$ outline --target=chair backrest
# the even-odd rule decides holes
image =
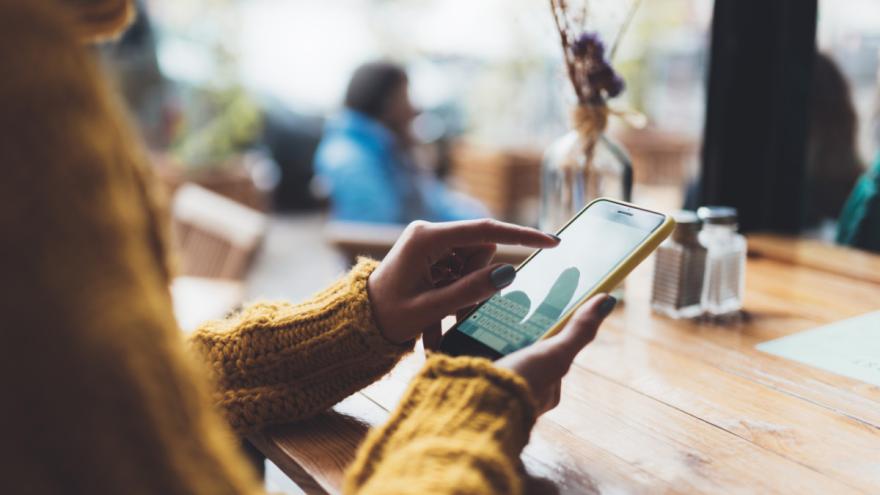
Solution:
[[[197,185],[186,183],[176,190],[172,204],[174,241],[178,251],[181,275],[233,279],[243,279],[265,234],[267,226],[267,215]]]

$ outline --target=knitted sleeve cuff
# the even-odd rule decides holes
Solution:
[[[369,433],[346,477],[346,492],[353,492],[371,482],[373,475],[384,477],[390,473],[405,479],[408,475],[418,477],[415,472],[434,469],[428,464],[445,465],[451,462],[459,469],[469,466],[476,471],[490,469],[494,474],[482,473],[488,478],[496,477],[503,472],[510,472],[527,441],[536,417],[537,405],[524,380],[513,372],[495,367],[490,361],[480,358],[432,355],[410,386],[386,425]],[[401,460],[394,457],[398,452],[406,452],[408,458],[424,458],[421,464],[408,467],[400,465]],[[422,445],[426,452],[417,452]]]
[[[483,430],[483,425],[471,423],[470,419],[480,417],[487,422],[505,426],[497,432],[496,439],[500,440],[512,451],[519,451],[525,446],[531,429],[536,419],[537,403],[524,379],[513,371],[498,367],[485,358],[473,357],[451,357],[441,354],[432,354],[413,382],[399,408],[401,415],[419,414],[436,409],[449,412],[438,417],[447,419],[448,423],[440,426],[439,431],[475,429]],[[466,411],[468,414],[460,414],[454,410]]]
[[[376,322],[367,288],[368,280],[371,274],[379,265],[378,261],[365,257],[360,257],[349,273],[349,287],[351,292],[352,310],[359,325],[357,325],[368,349],[376,355],[397,358],[413,349],[415,340],[399,344],[387,340],[382,334]]]

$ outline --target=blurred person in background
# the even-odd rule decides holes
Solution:
[[[821,228],[824,223],[832,223],[838,219],[848,196],[864,167],[858,153],[858,119],[852,99],[850,87],[844,75],[836,63],[826,54],[817,51],[814,63],[811,97],[810,120],[806,157],[805,226],[809,228]]]
[[[14,494],[257,494],[263,490],[235,440],[271,425],[312,417],[384,375],[422,338],[427,349],[438,347],[441,319],[488,298],[515,279],[515,267],[491,262],[497,243],[552,248],[560,239],[533,229],[487,220],[411,224],[381,263],[365,258],[331,286],[300,306],[282,302],[255,303],[222,320],[205,323],[184,341],[173,312],[166,220],[142,142],[84,42],[104,41],[125,29],[135,13],[129,0],[0,0],[0,161],[4,178],[0,181],[0,251],[2,338],[0,349],[0,437],[0,492]],[[616,300],[601,294],[584,305],[559,334],[493,362],[474,357],[429,356],[386,424],[368,434],[345,478],[345,493],[371,494],[522,493],[520,455],[538,416],[558,404],[561,381],[579,350],[589,343]]]
[[[880,151],[878,151],[871,166],[857,181],[844,207],[838,222],[837,235],[836,239],[838,243],[880,253]],[[878,88],[872,125],[876,144],[880,148],[880,84]],[[880,81],[880,72],[877,79]]]
[[[344,100],[344,109],[329,121],[315,156],[315,165],[321,184],[329,189],[333,217],[337,220],[393,224],[403,224],[414,220],[447,221],[487,217],[488,211],[474,199],[452,190],[433,174],[418,166],[413,153],[415,143],[411,133],[411,123],[418,114],[410,100],[407,74],[401,66],[388,62],[370,62],[357,68],[348,85]]]

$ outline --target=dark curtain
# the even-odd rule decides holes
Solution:
[[[817,0],[715,0],[708,85],[708,100],[702,159],[702,177],[698,195],[700,204],[735,206],[739,212],[741,230],[748,231],[796,232],[801,228],[805,209],[806,141],[808,132],[810,91],[815,51]]]

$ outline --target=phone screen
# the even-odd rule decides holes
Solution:
[[[508,354],[535,342],[577,305],[619,264],[663,223],[664,217],[659,214],[606,201],[599,201],[586,209],[560,232],[561,243],[553,249],[539,252],[519,268],[514,282],[484,303],[455,328],[501,354]]]

